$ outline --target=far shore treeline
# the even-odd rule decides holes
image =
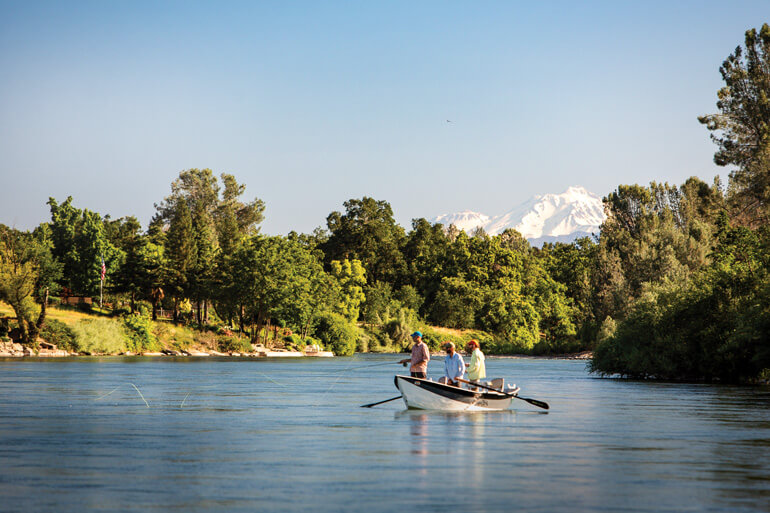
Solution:
[[[12,326],[5,320],[5,335],[13,327],[23,343],[33,345],[39,336],[76,345],[72,327],[45,319],[56,297],[85,296],[99,300],[103,258],[105,302],[111,307],[94,311],[119,321],[133,351],[157,347],[159,326],[184,326],[215,335],[220,348],[250,343],[291,347],[318,344],[339,354],[406,349],[410,331],[421,328],[433,350],[441,340],[478,338],[487,354],[552,354],[593,350],[592,371],[605,375],[699,381],[751,382],[770,378],[770,27],[747,31],[744,46],[736,49],[719,68],[726,85],[718,92],[717,113],[700,117],[717,146],[714,162],[730,168],[729,181],[708,183],[694,177],[681,184],[621,185],[604,199],[607,219],[597,237],[534,248],[514,229],[492,237],[479,230],[469,234],[416,218],[408,231],[396,223],[389,203],[368,197],[348,200],[311,234],[261,235],[264,202],[246,198],[246,188],[235,176],[198,168],[180,172],[145,231],[135,217],[113,219],[81,207],[71,198],[49,200],[51,219],[29,233],[0,225],[0,298],[13,309],[16,319]],[[161,312],[170,312],[170,320],[161,320]]]

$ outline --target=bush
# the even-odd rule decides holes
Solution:
[[[253,349],[250,340],[246,337],[238,335],[231,335],[221,334],[216,336],[218,349],[221,352],[237,352],[241,353],[246,352],[251,352]]]
[[[196,341],[191,331],[183,327],[178,326],[166,321],[157,321],[152,324],[152,332],[157,338],[161,346],[172,348],[179,350],[186,350]]]
[[[153,351],[159,351],[161,346],[152,330],[152,321],[146,316],[139,312],[123,317],[123,325],[128,335],[128,349],[134,352]]]
[[[348,356],[354,353],[359,335],[357,327],[346,320],[343,316],[333,313],[327,313],[320,316],[318,323],[315,329],[314,335],[321,340],[325,347],[330,348],[337,356]]]
[[[394,348],[390,338],[381,328],[375,325],[372,325],[359,329],[359,338],[357,341],[357,351],[361,352],[365,351],[372,352],[400,352],[402,347]]]
[[[127,335],[121,324],[112,319],[102,318],[95,319],[87,319],[79,321],[71,328],[75,336],[78,350],[91,353],[104,354],[117,354],[126,351]]]
[[[92,313],[93,309],[93,305],[90,303],[83,302],[79,302],[76,306],[76,310],[86,313]]]
[[[302,339],[300,335],[296,334],[292,334],[283,337],[283,342],[284,340],[285,345],[289,346],[300,347],[304,348],[306,344]]]
[[[60,348],[70,351],[79,351],[78,342],[74,331],[63,322],[53,319],[47,319],[40,333],[41,337],[48,342],[56,345]]]
[[[0,318],[0,336],[4,337],[8,335],[10,332],[10,318],[8,317],[2,317],[4,318]]]

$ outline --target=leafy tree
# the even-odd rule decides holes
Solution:
[[[718,182],[711,187],[692,177],[681,187],[652,183],[647,187],[622,185],[604,200],[608,217],[603,225],[597,253],[593,284],[596,290],[595,319],[603,319],[608,316],[621,320],[625,315],[631,302],[640,296],[645,287],[667,281],[684,285],[692,275],[708,263],[707,257],[713,245],[712,221],[724,204]]]
[[[195,299],[196,305],[197,322],[199,326],[203,326],[204,322],[208,322],[208,301],[215,295],[213,290],[213,282],[215,278],[216,258],[218,249],[216,231],[213,219],[204,208],[198,207],[192,213],[192,227],[195,246],[196,260],[188,276],[189,284],[189,290],[191,297]]]
[[[281,237],[270,237],[254,236],[238,250],[234,259],[235,265],[236,292],[243,304],[244,315],[253,326],[252,339],[259,343],[262,330],[268,332],[273,320],[280,321],[302,328],[305,334],[313,317],[326,308],[325,302],[339,292],[324,272],[320,263],[313,254],[298,244]]]
[[[519,287],[513,281],[505,286],[487,290],[480,311],[481,320],[479,324],[481,328],[498,334],[507,342],[497,349],[501,352],[520,352],[529,350],[540,340],[539,328],[540,316],[533,305],[522,295]]]
[[[330,273],[338,282],[341,289],[341,293],[337,305],[337,312],[347,319],[351,322],[355,322],[358,320],[360,307],[365,298],[363,288],[366,284],[365,270],[360,261],[356,260],[348,260],[346,259],[341,261],[337,260],[332,261],[330,265],[331,269]]]
[[[34,302],[35,287],[38,282],[40,266],[35,257],[41,253],[35,248],[35,242],[30,234],[17,231],[0,225],[0,299],[8,303],[15,312],[23,344],[35,344],[38,334],[44,323],[46,314],[45,303],[41,309]]]
[[[732,198],[738,217],[753,225],[767,222],[770,214],[770,26],[765,22],[758,33],[755,28],[745,32],[745,48],[739,46],[729,55],[719,69],[725,84],[718,92],[717,107],[720,113],[702,116],[698,119],[712,132],[711,138],[719,147],[714,156],[715,163],[722,166],[733,165],[738,167],[730,174]]]
[[[357,329],[341,315],[329,312],[324,314],[320,319],[314,333],[317,338],[321,340],[324,345],[332,350],[337,356],[348,356],[353,354],[355,350],[357,337]]]
[[[333,260],[354,259],[360,260],[366,270],[369,282],[382,281],[396,283],[404,273],[405,267],[402,249],[405,238],[404,230],[396,224],[390,204],[384,201],[377,201],[367,196],[360,200],[352,199],[344,203],[346,210],[344,214],[334,211],[327,218],[327,224],[330,234],[328,241],[321,246],[328,263]]]
[[[190,276],[194,271],[197,261],[197,249],[190,210],[185,200],[182,199],[175,204],[175,211],[170,223],[165,243],[165,252],[167,267],[165,271],[167,288],[174,297],[174,323],[179,321],[179,303],[186,296],[190,289]]]
[[[420,309],[424,300],[419,294],[416,288],[410,285],[404,285],[394,294],[395,298],[403,307],[417,313]]]
[[[62,263],[55,259],[53,255],[53,242],[49,224],[43,223],[36,228],[32,233],[33,243],[31,247],[32,254],[32,259],[36,262],[38,269],[34,295],[36,300],[41,303],[45,303],[47,299],[48,294],[58,294],[60,290],[59,282],[61,281],[63,267]]]
[[[591,370],[603,374],[618,374],[642,378],[675,379],[739,382],[756,380],[766,368],[770,368],[770,348],[767,328],[770,324],[770,250],[770,232],[765,228],[761,230],[730,226],[725,213],[717,221],[717,242],[708,265],[702,268],[684,285],[669,280],[647,285],[632,306],[626,318],[618,324],[613,334],[600,342],[594,354]]]
[[[131,312],[135,311],[137,298],[149,297],[151,277],[149,268],[145,257],[148,240],[141,232],[141,225],[135,217],[131,216],[112,221],[108,219],[105,222],[105,230],[110,243],[120,250],[123,257],[117,270],[113,274],[112,289],[115,292],[129,295]]]
[[[48,204],[50,207],[52,219],[50,224],[53,256],[63,265],[63,284],[77,293],[92,295],[98,294],[101,278],[101,261],[103,257],[108,270],[115,269],[123,257],[120,252],[108,239],[104,223],[100,215],[87,209],[80,210],[72,206],[72,198],[68,197],[61,205],[53,198],[49,198]],[[108,283],[112,273],[108,272]]]
[[[455,328],[475,328],[476,314],[483,303],[486,290],[474,282],[465,280],[459,277],[444,277],[439,287],[430,317],[440,325]]]
[[[594,315],[593,302],[595,298],[591,281],[598,264],[597,257],[598,245],[588,237],[583,237],[570,244],[545,244],[537,256],[550,277],[565,287],[564,295],[571,300],[573,305],[574,323],[581,332],[577,335],[585,341],[591,341],[596,327],[596,319]]]
[[[426,219],[414,219],[412,223],[412,229],[408,235],[404,250],[407,269],[406,279],[407,285],[415,286],[417,293],[425,299],[421,304],[422,313],[426,314],[436,295],[442,278],[446,274],[445,265],[450,241],[442,225],[429,223]]]
[[[368,285],[365,289],[365,302],[363,305],[363,316],[364,322],[373,325],[380,325],[389,321],[391,311],[389,310],[393,300],[393,295],[392,286],[388,283],[379,281]]]
[[[748,30],[745,34],[745,49],[739,46],[723,63],[719,70],[726,85],[719,90],[717,106],[721,113],[701,116],[699,120],[712,132],[712,140],[720,147],[713,158],[718,165],[736,165],[742,168],[751,163],[768,143],[770,136],[770,69],[770,27],[766,22],[757,34],[756,28]]]

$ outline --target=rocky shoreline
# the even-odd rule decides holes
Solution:
[[[0,342],[0,358],[51,358],[89,356],[133,356],[156,357],[235,357],[258,358],[305,357],[334,357],[333,353],[329,351],[312,350],[300,351],[292,351],[281,349],[269,349],[258,345],[253,352],[221,352],[213,350],[200,351],[195,349],[183,350],[165,350],[157,352],[145,352],[139,353],[127,352],[116,354],[91,354],[66,351],[46,342],[39,342],[40,349],[36,351],[19,343],[13,342]],[[535,356],[529,355],[487,355],[488,357],[506,359],[556,359],[579,360],[590,360],[594,354],[590,351],[568,354]],[[444,356],[444,351],[433,353],[433,356]]]
[[[194,349],[186,350],[165,350],[158,352],[147,352],[139,353],[127,352],[116,354],[91,354],[72,352],[58,348],[52,344],[44,342],[39,342],[40,348],[36,351],[19,343],[12,342],[0,342],[0,358],[22,358],[26,357],[45,358],[75,357],[82,356],[137,356],[160,357],[239,357],[262,358],[291,357],[334,357],[333,353],[329,351],[311,350],[303,351],[273,350],[259,346],[252,352],[221,352],[213,350],[202,351]]]

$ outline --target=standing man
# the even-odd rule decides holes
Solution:
[[[427,345],[422,340],[422,332],[416,331],[411,336],[414,343],[411,353],[411,358],[402,360],[398,363],[404,364],[411,363],[410,370],[412,377],[427,378],[427,367],[430,356]]]
[[[480,350],[478,342],[472,339],[467,343],[467,351],[471,353],[471,361],[467,369],[468,377],[470,381],[478,382],[481,379],[486,378],[485,363],[485,359],[484,355]]]
[[[445,363],[445,375],[443,379],[448,385],[459,386],[458,378],[462,378],[466,367],[462,358],[455,350],[455,345],[451,342],[445,342],[444,347],[447,354],[444,361]]]

